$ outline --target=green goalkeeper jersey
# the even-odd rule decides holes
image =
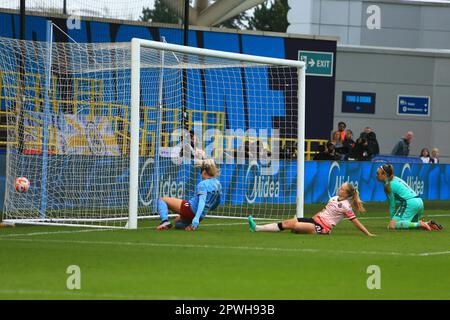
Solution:
[[[418,195],[405,181],[395,176],[390,182],[391,188],[391,192],[388,196],[389,200],[390,213],[392,217],[395,213],[396,209],[396,204],[405,206],[407,201],[414,198],[418,198]],[[386,181],[386,185],[388,185],[389,181]]]

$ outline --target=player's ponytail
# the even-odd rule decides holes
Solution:
[[[358,212],[362,213],[366,212],[365,207],[364,209],[363,203],[360,198],[359,191],[357,190],[355,190],[352,201],[352,205],[356,208]]]
[[[385,184],[384,189],[385,193],[389,196],[392,190],[391,187],[391,182],[393,178],[394,174],[393,166],[388,164],[387,164],[380,166],[380,168],[383,174],[385,174],[387,178],[388,184]]]
[[[220,173],[220,172],[216,165],[215,164],[214,160],[210,159],[207,159],[202,161],[201,170],[206,172],[210,177],[218,177]]]
[[[347,183],[347,187],[346,190],[348,195],[351,199],[351,203],[354,208],[360,213],[362,213],[366,212],[365,207],[364,209],[363,203],[360,198],[359,192],[351,183]]]

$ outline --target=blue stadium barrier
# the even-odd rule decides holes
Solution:
[[[390,155],[378,155],[372,158],[372,162],[378,162],[397,163],[423,163],[420,157],[399,156]]]
[[[104,158],[97,158],[93,156],[65,157],[54,156],[53,161],[57,161],[58,166],[49,166],[49,183],[58,184],[58,188],[48,189],[48,210],[56,210],[69,207],[91,207],[98,205],[123,207],[127,205],[122,195],[123,189],[128,187],[129,169],[119,165],[122,161],[116,157]],[[270,176],[262,174],[261,165],[251,164],[220,164],[223,195],[222,201],[234,205],[267,203],[272,204],[287,203],[296,204],[296,160],[281,160],[278,173]],[[350,182],[359,188],[362,201],[386,201],[383,185],[376,180],[375,173],[380,163],[368,162],[306,161],[305,166],[305,203],[324,203],[331,197],[335,195],[338,188],[343,182]],[[395,174],[403,179],[425,200],[450,200],[450,164],[393,163]],[[179,166],[171,163],[169,159],[159,159],[163,166],[159,169],[160,175],[160,196],[189,198],[196,190],[188,190],[187,185],[194,185],[200,181],[200,172],[188,164]],[[154,179],[153,158],[141,158],[139,194],[140,206],[152,207]],[[34,177],[30,191],[18,197],[14,206],[18,208],[39,200],[41,175],[23,161],[20,171],[25,176]],[[112,186],[100,199],[91,197],[92,186],[106,183]],[[86,175],[74,176],[70,173],[77,171],[81,160],[89,167],[84,168]],[[72,195],[71,199],[61,199],[61,193]],[[0,167],[4,167],[5,154],[1,155]],[[34,155],[35,159],[28,159],[41,163],[40,155]],[[0,192],[4,190],[4,185],[0,185]],[[0,183],[5,178],[0,175]],[[111,177],[109,181],[105,181],[105,177]],[[236,186],[239,180],[240,186]]]

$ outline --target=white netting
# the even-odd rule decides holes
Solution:
[[[297,140],[298,77],[296,68],[265,65],[141,48],[139,167],[139,217],[156,215],[156,197],[167,196],[188,199],[195,194],[195,188],[200,179],[200,171],[192,165],[195,160],[191,150],[199,157],[214,158],[221,171],[222,203],[210,216],[244,217],[251,213],[254,217],[279,218],[295,215],[297,172],[296,148]],[[49,54],[46,43],[0,38],[0,90],[3,110],[8,113],[8,149],[4,219],[31,222],[123,227],[128,219],[130,147],[131,45],[127,43],[101,44],[83,44],[53,43],[51,51],[51,79],[47,86],[45,79],[48,69],[47,58]],[[27,177],[32,184],[28,192],[20,193],[14,189],[14,179],[21,176]],[[47,140],[48,155],[43,152]]]
[[[95,1],[83,0],[26,0],[26,8],[27,12],[37,12],[47,14],[62,14],[92,17],[106,18],[137,21],[143,17],[145,9],[154,9],[155,0],[99,0]],[[0,8],[20,10],[20,0],[0,0]],[[178,11],[183,12],[184,4],[178,4]]]

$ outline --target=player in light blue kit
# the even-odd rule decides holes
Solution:
[[[388,226],[388,230],[397,229],[410,229],[437,230],[443,229],[442,225],[432,220],[427,223],[420,219],[423,214],[424,207],[422,199],[419,196],[405,181],[398,177],[394,176],[394,167],[388,164],[384,164],[377,169],[377,179],[383,183],[385,191],[389,201],[390,217],[391,219]]]
[[[212,159],[201,161],[201,169],[202,181],[196,186],[196,195],[188,201],[176,198],[167,197],[163,197],[158,200],[158,212],[162,221],[156,230],[166,230],[172,228],[172,224],[168,219],[168,212],[169,208],[173,212],[180,215],[174,220],[175,228],[189,231],[197,229],[201,220],[206,216],[208,212],[217,208],[221,200],[221,184],[217,178],[219,171]]]

